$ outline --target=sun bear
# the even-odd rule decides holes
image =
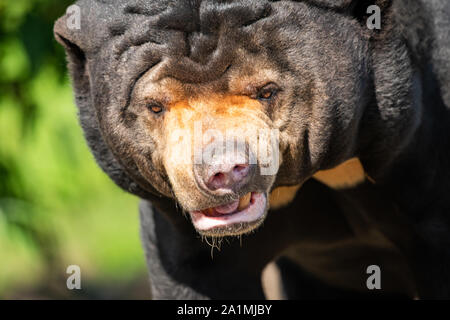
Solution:
[[[154,0],[79,0],[74,4],[80,9],[69,12],[55,23],[55,37],[65,48],[80,120],[87,142],[101,168],[123,189],[140,197],[141,234],[149,268],[152,296],[156,299],[262,299],[277,294],[278,298],[404,297],[417,299],[450,298],[450,133],[449,126],[450,100],[450,4],[446,1],[379,0],[375,1],[339,0],[272,1],[258,0]],[[380,28],[367,27],[368,7],[375,4],[379,10]],[[382,273],[377,286],[369,285],[372,269]],[[260,280],[268,267],[272,272],[272,283]],[[78,13],[79,29],[69,22]]]

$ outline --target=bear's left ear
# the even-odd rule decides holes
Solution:
[[[387,19],[384,19],[386,12],[391,5],[393,0],[352,0],[347,7],[347,11],[350,15],[354,17],[359,21],[364,24],[372,23],[375,25],[379,23],[381,24]],[[381,15],[377,18],[376,15]],[[376,20],[379,19],[379,22]]]
[[[394,0],[307,0],[307,2],[319,7],[341,12],[348,14],[356,18],[360,22],[365,24],[368,18],[374,14],[382,14],[389,8],[393,1]],[[382,17],[380,17],[383,22]]]
[[[367,8],[372,5],[377,5],[382,10],[386,8],[393,0],[307,0],[304,2],[308,2],[320,7],[338,10],[345,10],[349,9],[358,8],[358,10],[363,9],[365,12]]]

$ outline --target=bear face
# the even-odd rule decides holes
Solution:
[[[97,2],[79,1],[83,30],[68,30],[64,16],[55,26],[56,37],[67,49],[83,127],[92,137],[91,147],[103,168],[130,191],[140,195],[149,193],[173,199],[190,215],[194,226],[201,234],[214,236],[235,235],[251,231],[262,223],[270,206],[270,192],[278,187],[300,185],[320,170],[332,168],[357,155],[367,138],[361,132],[364,118],[375,96],[368,29],[351,15],[302,2],[279,1],[193,2]]]

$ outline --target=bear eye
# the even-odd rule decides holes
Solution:
[[[164,109],[160,104],[153,102],[149,103],[147,105],[148,110],[149,110],[153,113],[157,114],[161,113]]]
[[[278,91],[278,87],[274,84],[273,83],[269,83],[261,88],[258,92],[257,97],[258,100],[268,101],[274,98]]]

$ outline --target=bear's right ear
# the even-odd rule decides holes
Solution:
[[[67,56],[71,74],[74,79],[74,85],[79,87],[80,76],[85,75],[86,59],[85,51],[82,45],[82,41],[81,34],[79,17],[76,16],[80,14],[79,7],[73,5],[68,8],[65,15],[59,18],[54,25],[54,34],[55,38],[65,49]]]
[[[66,52],[70,74],[74,91],[75,101],[79,111],[79,119],[87,142],[98,164],[111,179],[123,189],[144,199],[154,199],[158,194],[150,185],[145,189],[134,181],[115,157],[103,137],[98,121],[96,109],[92,103],[92,92],[91,84],[87,58],[91,58],[98,52],[101,45],[107,41],[109,35],[107,20],[99,17],[100,14],[113,15],[113,7],[109,13],[104,5],[99,1],[86,0],[78,2],[67,9],[66,14],[57,20],[54,25],[54,35],[56,39],[64,48]]]

